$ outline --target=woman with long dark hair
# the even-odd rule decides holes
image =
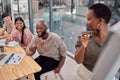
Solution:
[[[21,47],[25,48],[24,49],[25,51],[28,44],[29,44],[32,38],[32,34],[33,35],[30,31],[30,30],[26,28],[24,21],[21,17],[17,17],[15,20],[15,25],[16,29],[11,33],[9,41],[12,40],[14,40],[20,43]]]

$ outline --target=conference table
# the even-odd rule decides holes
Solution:
[[[25,56],[19,64],[7,64],[3,65],[0,69],[0,80],[14,80],[19,79],[23,77],[26,77],[27,75],[28,79],[29,80],[35,80],[34,77],[34,73],[35,73],[41,70],[41,68],[34,60],[31,56],[29,56],[25,55]],[[12,47],[4,47],[4,52],[2,52],[6,54],[13,53],[18,54],[16,53],[22,54],[26,54],[24,50],[20,45],[15,45],[17,46],[10,48]]]

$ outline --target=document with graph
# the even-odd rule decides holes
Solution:
[[[25,54],[11,53],[9,54],[0,54],[0,67],[1,67],[5,64],[19,64],[22,60],[24,58]]]

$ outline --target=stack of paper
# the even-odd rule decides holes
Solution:
[[[0,41],[0,45],[3,46],[13,47],[19,44],[18,42],[12,41],[10,41],[6,46],[5,43],[6,39],[1,39]]]
[[[10,42],[5,46],[12,47],[13,47],[19,44],[18,42]]]

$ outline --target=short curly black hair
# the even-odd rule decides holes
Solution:
[[[105,5],[106,4],[100,3],[95,3],[97,4],[93,4],[93,5],[89,7],[89,10],[93,10],[95,14],[96,17],[99,18],[103,18],[107,24],[108,22],[109,24],[110,19],[112,14],[110,8]]]

